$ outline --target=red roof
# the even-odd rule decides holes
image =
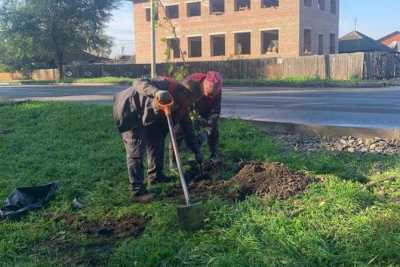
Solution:
[[[396,35],[400,35],[400,31],[396,31],[383,37],[378,40],[380,42],[381,42],[392,37]]]

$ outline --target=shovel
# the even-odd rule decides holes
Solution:
[[[203,224],[203,213],[202,206],[200,202],[191,204],[190,199],[189,193],[182,169],[181,161],[174,132],[173,127],[171,116],[171,106],[173,105],[173,101],[169,102],[171,103],[165,105],[158,103],[165,115],[167,119],[172,144],[180,179],[181,184],[183,191],[185,199],[185,205],[179,205],[177,208],[178,219],[182,227],[186,230],[191,231],[195,231],[201,228]]]

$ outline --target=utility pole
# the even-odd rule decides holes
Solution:
[[[155,78],[157,74],[156,71],[156,15],[158,10],[157,0],[151,0],[151,51],[151,78]]]

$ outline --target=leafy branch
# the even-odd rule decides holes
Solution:
[[[186,54],[182,49],[180,45],[179,46],[179,51],[181,59],[183,64],[179,67],[176,62],[171,62],[171,48],[170,48],[168,43],[167,43],[167,47],[165,52],[168,74],[178,80],[182,80],[184,77],[188,75],[189,71],[188,70],[188,65],[186,59]],[[171,20],[171,19],[164,15],[163,19],[166,23],[170,29],[171,34],[172,34],[175,39],[179,39],[177,34],[176,27],[172,21]],[[166,8],[164,4],[159,0],[158,1],[159,5],[161,6],[164,12],[165,15],[166,13]],[[167,41],[166,37],[162,39],[163,42],[167,42]]]

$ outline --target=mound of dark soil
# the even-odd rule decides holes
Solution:
[[[194,196],[201,197],[213,195],[217,195],[226,198],[236,200],[241,200],[250,195],[254,194],[263,198],[271,198],[286,199],[299,193],[304,192],[311,180],[311,179],[300,173],[290,171],[287,167],[280,163],[270,163],[254,162],[244,165],[242,168],[236,175],[229,180],[216,182],[208,181],[204,181],[197,183],[192,183],[190,187],[190,191]]]

